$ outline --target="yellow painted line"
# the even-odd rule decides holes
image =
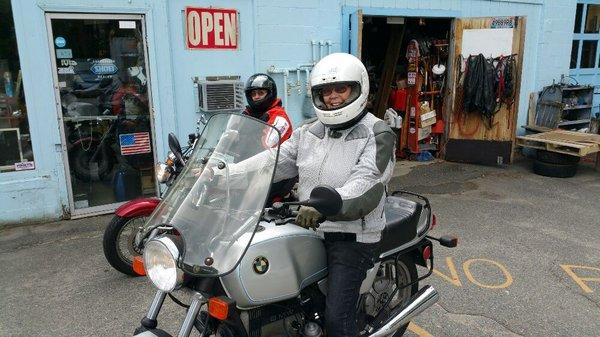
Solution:
[[[432,337],[434,336],[419,326],[412,322],[410,322],[408,326],[408,330],[416,334],[420,337]]]
[[[471,259],[463,262],[463,269],[465,274],[469,280],[471,282],[475,284],[480,287],[492,289],[497,289],[506,288],[510,286],[513,282],[512,276],[508,270],[501,264],[495,261],[487,259]],[[475,279],[471,273],[470,268],[471,264],[475,262],[483,262],[491,264],[497,267],[501,270],[505,277],[504,283],[495,285],[485,284],[479,282]]]
[[[561,268],[580,286],[585,293],[590,293],[594,291],[583,281],[594,282],[600,282],[600,278],[591,278],[593,277],[586,278],[578,276],[573,270],[575,268],[591,270],[600,272],[600,268],[591,267],[587,266],[571,265],[564,265],[560,264]]]
[[[452,259],[452,257],[446,257],[446,263],[450,272],[450,276],[448,276],[444,274],[438,270],[434,268],[432,272],[446,280],[455,286],[460,287],[462,286],[461,282],[458,275],[455,265]]]

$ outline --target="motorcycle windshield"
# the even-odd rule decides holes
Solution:
[[[145,225],[148,231],[163,225],[173,226],[182,238],[183,245],[178,265],[187,273],[199,276],[219,276],[231,272],[239,263],[251,241],[257,226],[269,192],[279,148],[279,132],[274,128],[256,119],[244,115],[234,114],[216,114],[210,118],[196,146],[183,171]]]

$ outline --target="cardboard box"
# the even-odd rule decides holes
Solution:
[[[428,127],[419,128],[418,131],[418,140],[421,140],[427,138],[431,133],[431,126],[426,126]]]
[[[436,112],[437,111],[433,110],[432,111],[425,113],[420,116],[421,120],[421,127],[425,127],[430,126],[436,123]]]

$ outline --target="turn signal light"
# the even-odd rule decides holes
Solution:
[[[225,298],[221,297],[214,297],[209,299],[208,306],[208,313],[213,317],[219,320],[226,320],[228,316],[229,308],[230,303]]]
[[[133,261],[133,271],[137,274],[141,276],[145,276],[146,274],[144,266],[143,257],[141,256],[134,256]]]
[[[432,217],[430,229],[433,230],[437,223],[437,220],[435,214],[432,214]]]

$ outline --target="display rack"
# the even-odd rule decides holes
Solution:
[[[577,85],[575,86],[569,86],[561,84],[556,84],[544,88],[539,96],[536,110],[535,123],[534,127],[541,127],[547,129],[554,129],[558,128],[567,130],[576,131],[584,130],[589,128],[592,116],[592,104],[594,87]]]

